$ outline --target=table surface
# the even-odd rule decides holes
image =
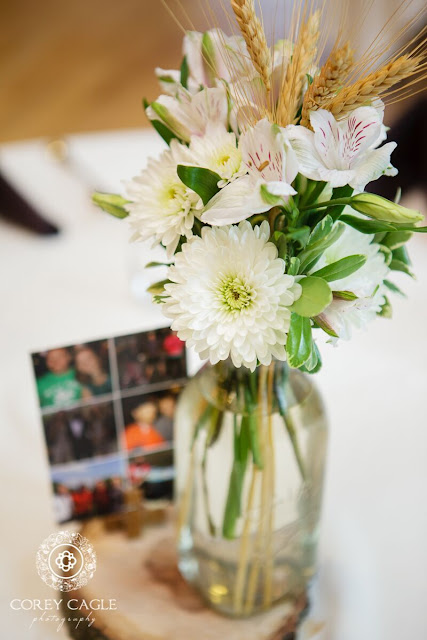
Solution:
[[[49,347],[167,325],[158,308],[131,296],[129,282],[136,249],[129,246],[127,224],[108,217],[90,204],[89,193],[94,189],[121,190],[121,180],[136,174],[162,145],[148,130],[131,131],[75,136],[69,139],[70,163],[63,166],[48,156],[44,141],[33,141],[0,147],[0,170],[63,231],[58,237],[41,238],[0,221],[1,313],[1,360],[0,413],[4,440],[0,467],[2,530],[0,590],[4,613],[1,624],[9,638],[49,639],[64,636],[41,623],[31,627],[32,612],[12,611],[9,602],[14,598],[53,598],[53,592],[38,579],[34,556],[41,541],[56,529],[51,508],[49,477],[29,353]],[[313,590],[312,619],[327,622],[321,640],[399,640],[403,637],[416,640],[427,637],[427,618],[423,609],[427,585],[427,512],[425,499],[427,483],[427,442],[425,398],[427,391],[427,238],[415,237],[410,246],[417,279],[397,278],[409,297],[394,299],[394,320],[378,319],[367,331],[336,347],[324,345],[324,367],[316,378],[327,403],[331,432],[319,560],[319,575]]]

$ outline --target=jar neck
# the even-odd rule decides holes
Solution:
[[[269,366],[260,365],[252,372],[246,367],[235,367],[230,358],[213,365],[207,363],[200,378],[201,392],[208,401],[222,411],[228,410],[234,413],[247,413],[249,407],[256,408],[264,413],[273,413],[278,395],[282,394],[290,375],[290,369],[287,363],[274,359]]]

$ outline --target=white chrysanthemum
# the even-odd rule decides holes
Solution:
[[[173,139],[169,150],[164,151],[157,160],[150,159],[146,169],[138,176],[127,183],[127,193],[132,202],[125,206],[129,212],[129,221],[135,232],[132,239],[141,240],[154,239],[154,243],[161,243],[166,247],[168,256],[172,256],[178,244],[180,236],[191,238],[195,215],[201,210],[203,205],[198,195],[183,184],[177,174],[177,165],[188,160],[188,149]]]
[[[215,228],[203,227],[202,237],[194,237],[184,244],[181,252],[175,256],[175,266],[170,267],[168,275],[172,283],[166,285],[165,290],[169,297],[163,306],[165,315],[173,320],[172,327],[189,346],[193,346],[202,358],[209,358],[213,364],[231,357],[233,364],[238,367],[243,365],[254,371],[258,361],[265,365],[269,365],[273,356],[281,360],[286,360],[285,345],[291,314],[289,307],[301,293],[301,286],[295,283],[294,277],[284,273],[286,263],[278,257],[276,246],[269,242],[270,228],[266,221],[254,228],[246,220],[237,226]]]
[[[190,144],[190,151],[195,164],[215,172],[222,178],[223,184],[231,180],[243,175],[248,171],[242,161],[242,155],[237,146],[236,137],[234,133],[230,132],[222,125],[214,125],[208,126],[206,134],[202,137],[198,136],[192,136]]]
[[[345,278],[330,282],[331,290],[336,291],[350,291],[357,296],[357,300],[349,301],[335,298],[322,314],[321,318],[330,326],[339,337],[347,340],[351,338],[352,329],[362,329],[376,317],[385,301],[383,282],[389,270],[385,262],[383,253],[379,250],[379,245],[373,242],[373,236],[361,233],[347,225],[344,232],[334,244],[327,248],[320,259],[316,264],[312,271],[316,271],[334,262],[351,255],[361,254],[367,257],[366,263],[358,270]]]

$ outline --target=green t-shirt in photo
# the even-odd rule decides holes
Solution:
[[[43,375],[37,382],[38,393],[41,407],[54,406],[62,406],[70,404],[81,399],[83,387],[75,378],[75,370],[71,369],[61,374],[56,374],[49,372]]]

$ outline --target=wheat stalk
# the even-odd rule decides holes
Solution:
[[[421,56],[412,57],[409,55],[404,55],[386,64],[378,70],[369,74],[365,77],[358,80],[348,87],[344,88],[324,106],[335,116],[342,116],[362,105],[368,103],[385,92],[398,83],[414,74],[418,69],[425,57]]]
[[[341,87],[351,68],[353,63],[353,51],[347,42],[343,47],[333,50],[305,94],[302,108],[301,121],[302,125],[310,128],[309,112],[321,108],[333,97]]]
[[[267,92],[271,90],[271,70],[272,66],[270,50],[267,43],[263,27],[255,12],[254,0],[231,0],[231,5],[235,15],[241,32],[253,64],[263,81]]]
[[[282,84],[280,97],[277,112],[277,121],[279,125],[285,126],[294,122],[303,85],[306,76],[313,62],[316,55],[319,33],[320,11],[318,10],[309,16],[300,29],[293,53],[292,59],[287,68]]]

